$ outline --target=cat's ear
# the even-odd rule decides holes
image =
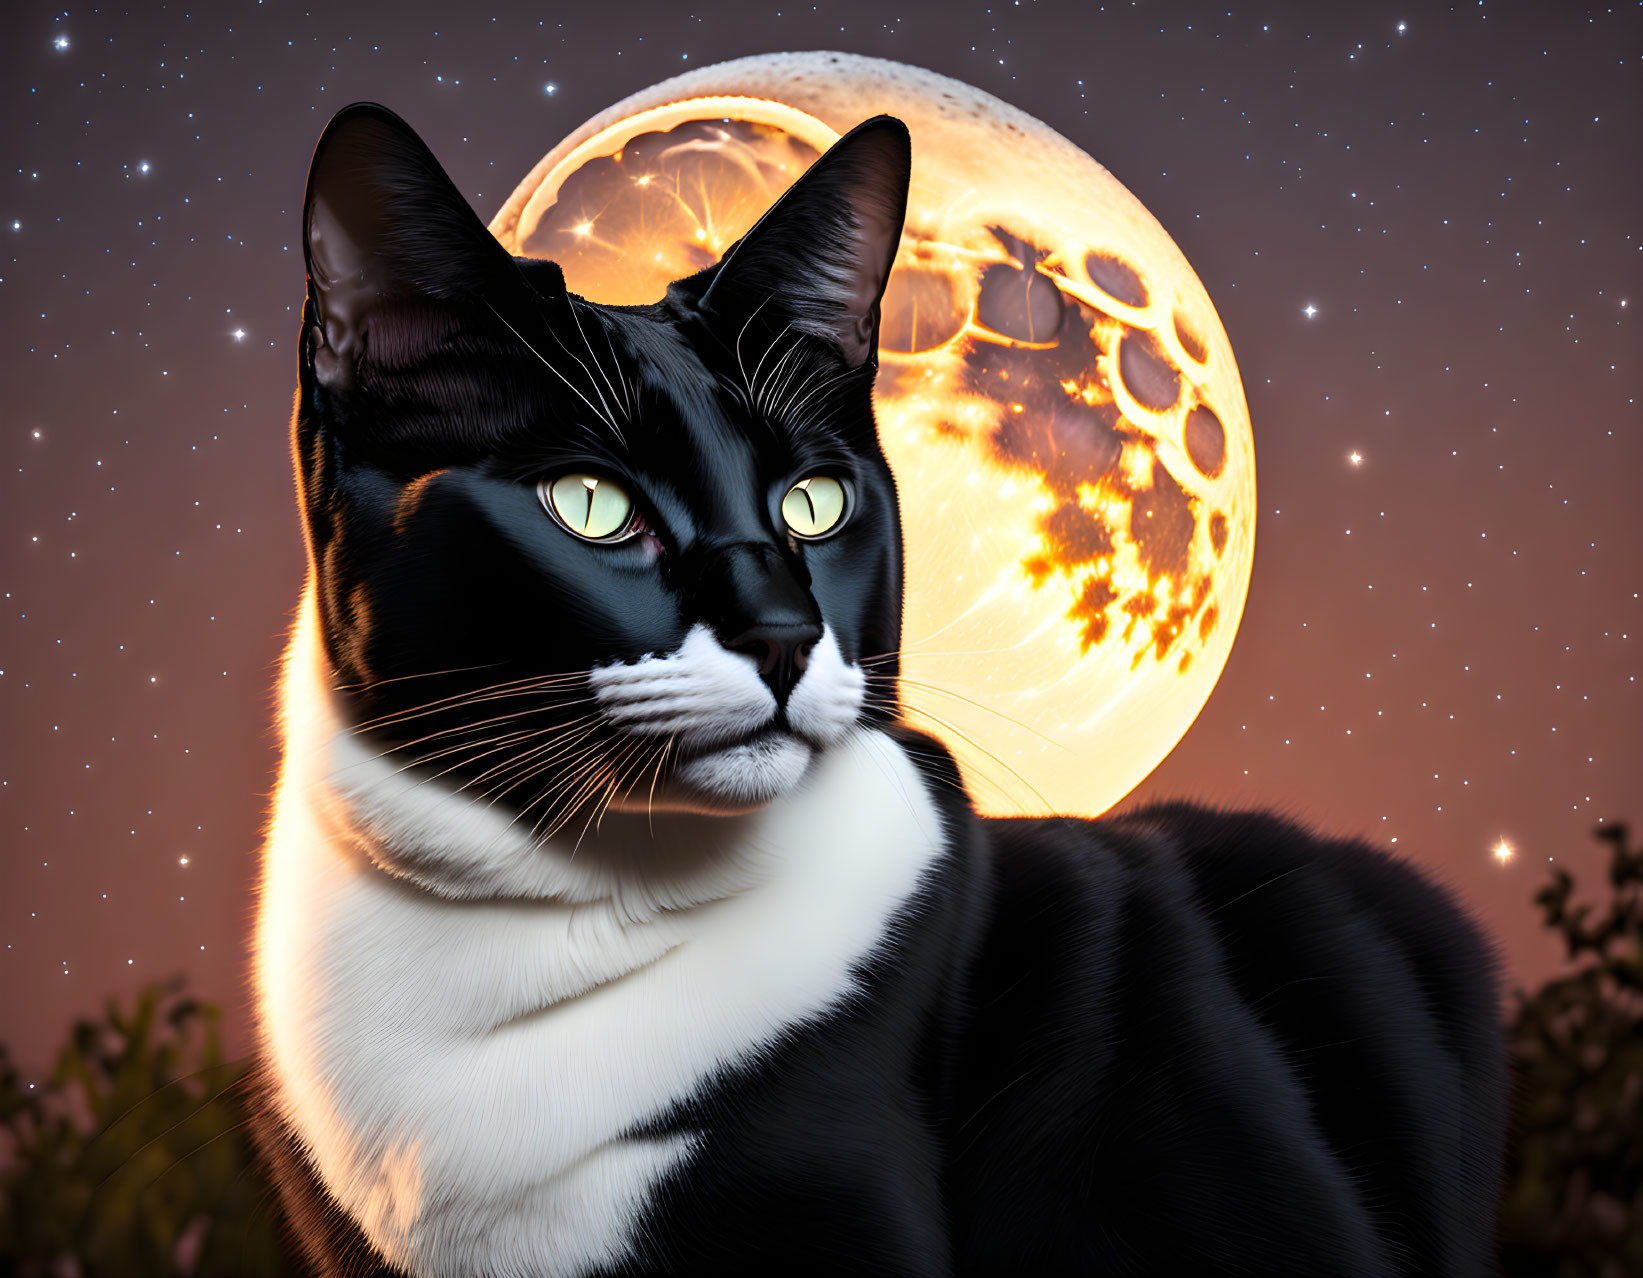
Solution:
[[[370,345],[373,323],[386,341],[390,318],[512,295],[522,282],[518,267],[479,219],[418,135],[401,118],[374,103],[355,103],[336,113],[323,131],[311,161],[304,204],[304,247],[315,330],[311,339],[314,372],[321,383],[339,389],[353,385]],[[404,323],[392,323],[395,345],[405,342]]]
[[[818,159],[724,256],[699,303],[704,310],[731,318],[745,317],[767,304],[799,330],[831,342],[851,368],[876,357],[880,303],[903,230],[910,177],[911,147],[908,129],[901,120],[882,114],[857,125]]]

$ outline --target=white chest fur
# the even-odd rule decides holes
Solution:
[[[720,1068],[752,1058],[787,1027],[830,1010],[852,992],[851,968],[883,942],[886,924],[942,849],[940,821],[910,760],[882,733],[859,731],[820,756],[799,788],[744,818],[657,819],[654,845],[639,815],[571,855],[569,846],[534,847],[498,813],[433,781],[415,785],[337,729],[309,598],[294,635],[282,688],[286,754],[265,856],[256,969],[261,1024],[281,1107],[329,1190],[388,1259],[414,1275],[577,1275],[629,1253],[649,1188],[691,1152],[691,1139],[627,1140],[621,1134],[695,1091]],[[465,900],[409,881],[381,851],[419,830],[484,893]]]

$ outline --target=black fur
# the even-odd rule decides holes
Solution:
[[[644,1129],[704,1132],[706,1147],[655,1192],[631,1274],[1477,1274],[1489,1271],[1506,1078],[1492,948],[1455,901],[1412,868],[1359,842],[1322,838],[1278,817],[1171,803],[1108,819],[978,819],[940,743],[900,725],[893,696],[880,692],[865,711],[913,757],[944,820],[946,851],[861,972],[865,994]],[[850,135],[726,259],[645,308],[598,307],[567,294],[556,266],[506,258],[411,132],[380,108],[354,107],[336,117],[316,153],[307,209],[326,199],[358,256],[331,239],[308,305],[294,451],[329,654],[363,719],[485,683],[671,648],[696,619],[726,633],[784,608],[827,618],[849,660],[878,656],[893,674],[902,602],[894,485],[875,440],[870,401],[876,309],[845,323],[803,274],[855,221],[893,255],[906,185],[906,131],[881,119]],[[255,1127],[298,1245],[317,1274],[392,1274],[319,1185],[289,1130],[264,1106]],[[656,547],[575,545],[542,515],[530,483],[556,466],[597,464],[620,474],[645,503]],[[802,421],[770,421],[742,391],[741,366],[783,341],[794,318],[812,321],[801,357],[833,382]],[[858,504],[839,538],[804,545],[774,531],[770,502],[797,473],[824,465],[852,477]],[[614,429],[598,415],[598,373],[561,357],[588,348],[620,366],[636,399]],[[858,294],[876,302],[890,259],[864,264]],[[555,775],[509,804],[552,803]],[[533,710],[547,721],[572,712],[549,697]],[[461,725],[456,710],[416,729]],[[533,345],[571,372],[551,373]]]

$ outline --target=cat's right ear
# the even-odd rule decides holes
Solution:
[[[517,266],[476,215],[418,135],[395,114],[373,103],[355,103],[338,112],[323,130],[310,165],[304,205],[303,239],[312,322],[307,338],[317,380],[333,390],[355,386],[361,365],[370,357],[373,328],[382,344],[392,343],[399,361],[411,353],[401,349],[408,339],[414,343],[417,326],[404,320],[436,308],[453,310],[518,293],[523,281]]]
[[[827,341],[851,369],[876,359],[881,303],[903,231],[911,172],[911,139],[906,125],[894,116],[878,115],[854,127],[825,152],[723,256],[699,302],[704,311],[732,317],[750,317],[771,299],[793,329]]]

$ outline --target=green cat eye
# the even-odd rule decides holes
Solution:
[[[846,490],[838,479],[828,476],[812,476],[794,485],[783,498],[781,512],[784,520],[796,535],[806,538],[817,538],[827,535],[839,525],[845,512]]]
[[[586,473],[574,472],[538,484],[538,492],[541,502],[565,528],[579,536],[594,541],[623,541],[635,525],[635,510],[632,500],[623,488],[608,478]]]

